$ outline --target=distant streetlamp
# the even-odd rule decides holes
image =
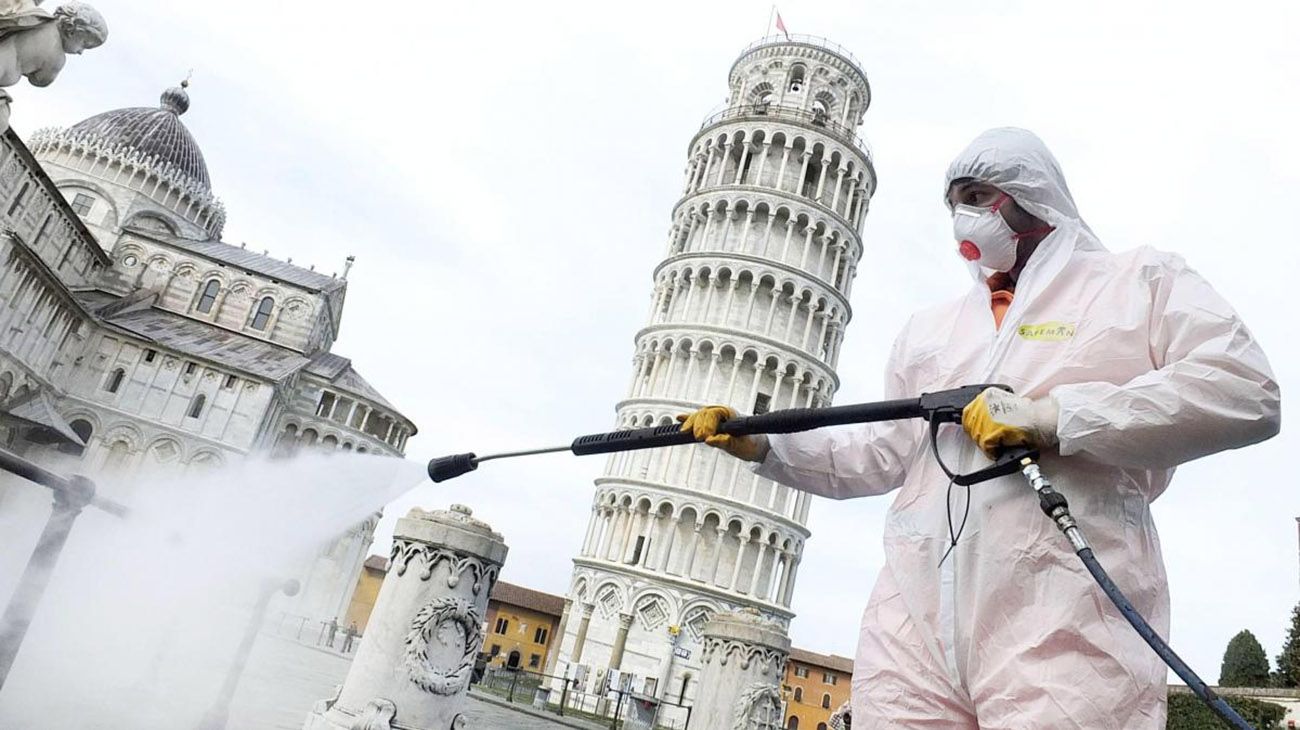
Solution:
[[[267,580],[263,583],[260,594],[234,659],[228,671],[221,690],[214,702],[199,723],[198,730],[224,730],[227,725],[230,706],[256,640],[257,634],[265,619],[265,615],[270,602],[277,592],[282,592],[287,596],[295,596],[301,588],[299,580],[291,579],[286,581]]]

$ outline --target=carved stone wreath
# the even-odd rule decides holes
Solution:
[[[482,643],[482,621],[471,604],[461,597],[442,597],[427,603],[415,616],[405,640],[406,648],[403,664],[412,681],[423,690],[439,695],[453,695],[463,690],[468,684],[478,650]],[[440,627],[448,623],[456,624],[463,636],[464,648],[459,665],[453,668],[433,666],[429,658],[429,647]]]
[[[779,691],[776,687],[767,684],[753,683],[742,692],[735,705],[733,721],[731,730],[749,730],[753,727],[752,721],[759,718],[755,718],[755,712],[765,705],[769,706],[769,715],[775,710],[775,724],[768,722],[757,727],[776,727],[780,725],[781,702]]]

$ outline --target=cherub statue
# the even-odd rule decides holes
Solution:
[[[64,4],[51,13],[38,8],[39,0],[0,0],[0,87],[11,86],[25,76],[33,86],[43,87],[52,83],[65,64],[67,54],[81,54],[84,50],[98,47],[106,40],[108,32],[104,18],[92,7],[76,0]],[[0,88],[0,134],[8,128],[10,95]]]

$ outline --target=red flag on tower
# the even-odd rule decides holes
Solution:
[[[785,26],[778,10],[776,13],[776,28],[784,34],[787,40],[789,40],[789,33]]]

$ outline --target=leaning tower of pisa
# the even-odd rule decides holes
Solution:
[[[847,50],[822,38],[774,36],[750,44],[731,65],[726,108],[708,117],[690,142],[681,198],[675,205],[664,258],[655,268],[648,322],[636,335],[633,373],[626,398],[617,405],[617,428],[632,428],[671,423],[674,416],[706,404],[725,403],[744,413],[829,405],[839,383],[835,367],[850,312],[849,296],[862,249],[860,229],[877,181],[868,150],[855,132],[870,101],[870,87],[861,66]],[[694,699],[692,677],[698,677],[701,629],[715,611],[752,608],[784,627],[794,615],[789,608],[808,531],[809,496],[757,477],[740,462],[703,445],[613,454],[597,484],[592,510],[568,594],[558,654],[567,666],[584,665],[592,681],[614,669],[633,675],[633,689],[669,699]]]

